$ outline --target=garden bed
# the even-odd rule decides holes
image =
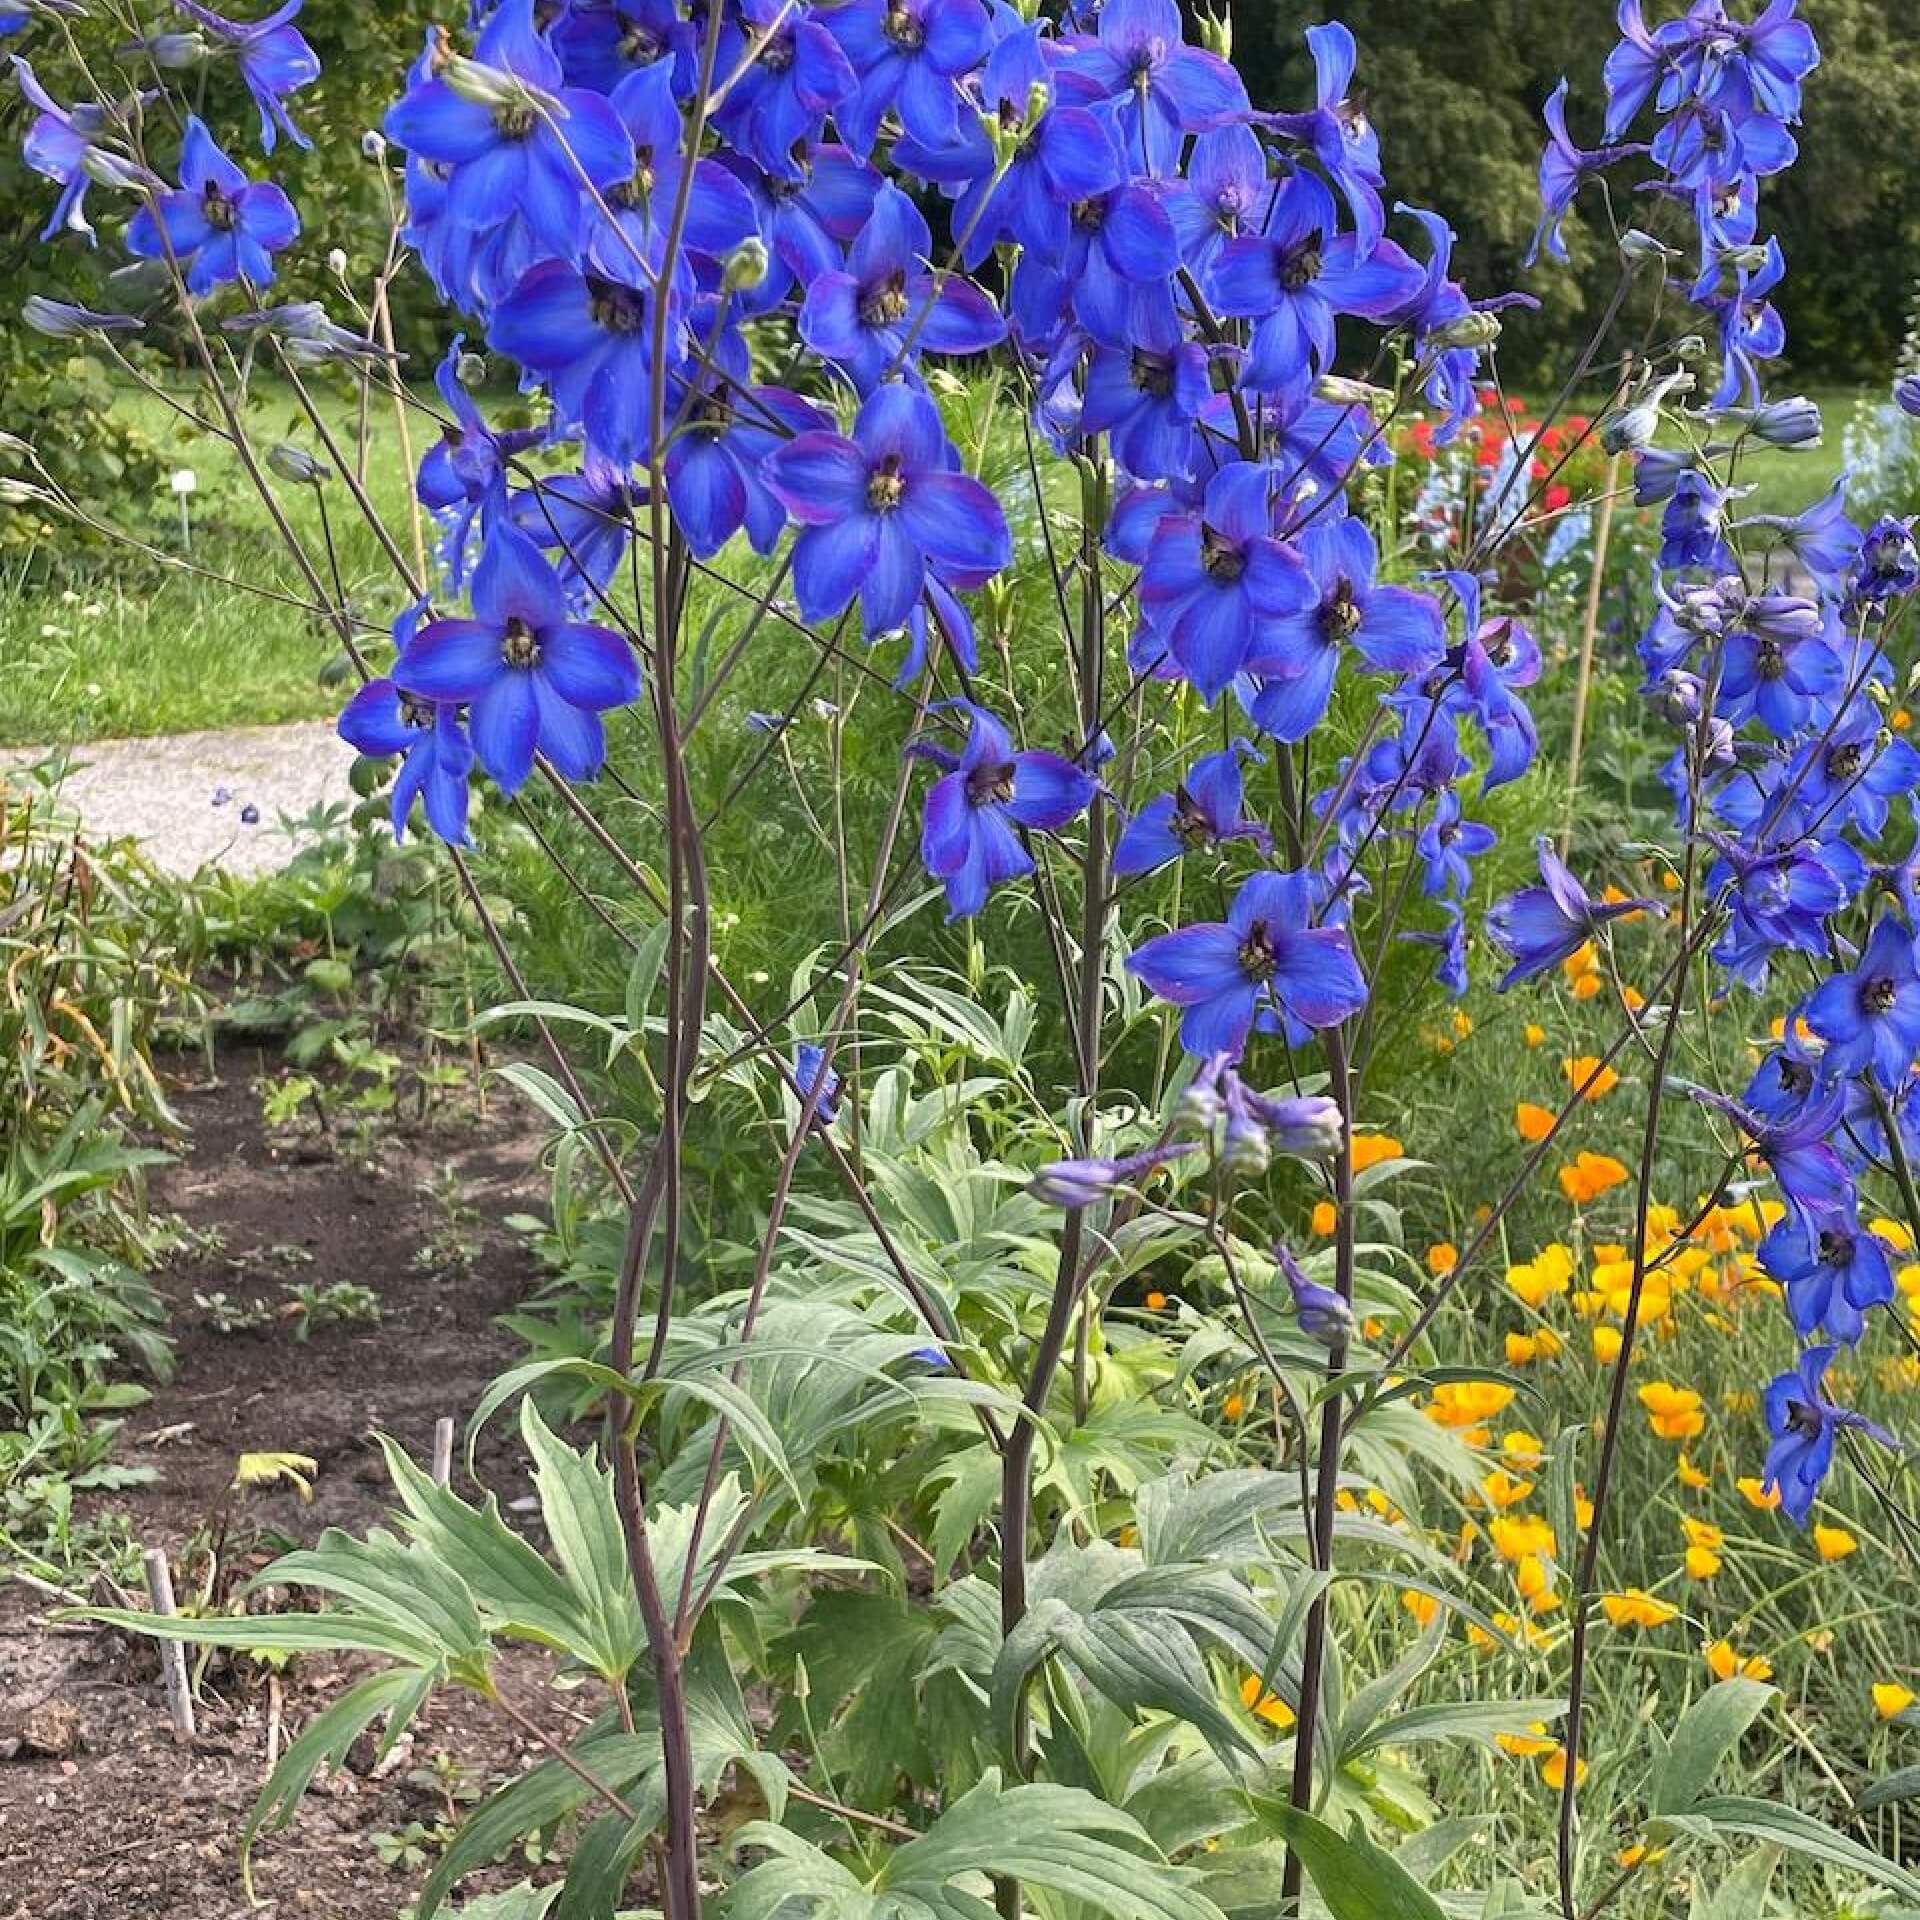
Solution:
[[[221,1054],[217,1081],[180,1085],[176,1101],[194,1136],[156,1179],[156,1204],[179,1215],[193,1238],[156,1278],[172,1305],[178,1371],[129,1422],[118,1458],[159,1477],[112,1497],[137,1542],[180,1556],[217,1510],[242,1452],[295,1451],[316,1461],[310,1501],[288,1485],[250,1490],[236,1510],[227,1552],[262,1565],[283,1541],[311,1542],[326,1525],[365,1531],[388,1505],[376,1428],[425,1459],[439,1415],[462,1418],[516,1347],[492,1322],[528,1290],[531,1259],[498,1221],[527,1197],[529,1164],[517,1113],[503,1103],[457,1111],[426,1133],[383,1135],[377,1163],[355,1164],[313,1145],[276,1146],[263,1130],[252,1077],[270,1063],[251,1047]],[[456,1754],[476,1788],[519,1769],[524,1742],[467,1695],[437,1695],[391,1766],[323,1778],[285,1834],[261,1843],[254,1862],[255,1909],[242,1886],[237,1837],[266,1772],[276,1692],[280,1751],[338,1690],[350,1664],[331,1657],[302,1660],[271,1682],[264,1666],[210,1685],[200,1702],[200,1737],[185,1750],[171,1739],[153,1646],[51,1621],[57,1602],[20,1584],[0,1592],[0,1751],[24,1738],[0,1774],[0,1913],[43,1920],[215,1919],[252,1912],[389,1920],[419,1881],[384,1862],[373,1838],[437,1824],[448,1812],[438,1784],[420,1781],[438,1750]],[[301,1343],[284,1322],[264,1331],[219,1332],[194,1296],[276,1294],[281,1272],[303,1283],[355,1282],[379,1296],[380,1323],[319,1326]],[[434,1229],[435,1203],[418,1189],[447,1167],[480,1213],[459,1272],[433,1274],[413,1260]],[[521,1474],[508,1422],[482,1436],[481,1471],[509,1502]],[[569,1714],[558,1701],[526,1703],[562,1730]]]

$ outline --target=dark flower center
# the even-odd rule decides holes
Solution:
[[[520,669],[529,669],[538,664],[540,657],[540,648],[537,636],[522,620],[515,616],[508,619],[503,635],[502,656],[508,666]]]
[[[616,282],[589,275],[586,280],[589,317],[596,326],[609,333],[627,335],[639,332],[644,320],[643,303],[639,291]]]
[[[889,0],[882,24],[884,34],[893,44],[907,51],[918,51],[924,44],[926,35],[923,22],[912,14],[897,0]]]
[[[891,512],[900,505],[906,490],[906,477],[899,471],[898,456],[889,454],[870,474],[867,485],[867,500],[870,510],[879,513]]]
[[[1852,1256],[1852,1241],[1850,1236],[1832,1229],[1825,1229],[1819,1236],[1818,1252],[1821,1263],[1830,1267],[1843,1268],[1850,1264]]]
[[[1497,668],[1504,668],[1513,662],[1514,654],[1510,623],[1502,622],[1491,637],[1484,641],[1484,650],[1490,663]]]
[[[640,22],[629,22],[618,39],[618,52],[625,60],[637,64],[649,64],[661,51],[661,42],[651,30]]]
[[[430,702],[413,695],[401,693],[398,700],[399,715],[404,726],[415,729],[424,729],[432,726],[434,719],[434,710]]]
[[[1771,681],[1783,678],[1786,664],[1784,652],[1778,640],[1768,637],[1760,640],[1756,660],[1756,672],[1761,679]]]
[[[1202,527],[1202,569],[1217,583],[1226,584],[1239,580],[1245,568],[1245,555],[1239,547],[1209,527]]]
[[[636,148],[636,170],[630,179],[616,184],[608,192],[608,200],[614,207],[622,209],[642,209],[651,197],[655,183],[655,171],[653,165],[653,149],[648,148]]]
[[[903,271],[897,271],[885,281],[863,291],[859,307],[859,317],[863,325],[872,328],[897,325],[906,319],[910,304]]]
[[[1789,1402],[1787,1410],[1786,1431],[1806,1438],[1817,1438],[1822,1430],[1821,1414],[1817,1407],[1804,1401],[1795,1400]]]
[[[518,103],[500,106],[493,115],[495,127],[504,139],[519,141],[530,137],[538,122],[538,116],[530,105]]]
[[[1871,539],[1864,550],[1864,557],[1868,569],[1875,574],[1891,574],[1898,571],[1902,563],[1903,536],[1889,531]]]
[[[1137,349],[1132,352],[1130,364],[1130,382],[1136,389],[1155,399],[1166,399],[1171,395],[1173,384],[1172,366],[1165,357]]]
[[[1871,1015],[1885,1015],[1893,1010],[1897,997],[1897,984],[1890,978],[1882,977],[1863,982],[1860,991],[1860,1002],[1864,1011]]]
[[[1864,750],[1859,743],[1848,743],[1833,750],[1828,756],[1827,767],[1829,777],[1838,781],[1850,780],[1858,772],[1864,756]]]
[[[1243,972],[1253,983],[1262,984],[1271,979],[1277,968],[1277,956],[1265,922],[1256,921],[1249,929],[1239,948],[1238,959]]]
[[[1779,1057],[1777,1064],[1777,1076],[1784,1091],[1795,1096],[1803,1096],[1812,1091],[1813,1073],[1810,1064],[1783,1056]]]
[[[1103,226],[1106,210],[1105,197],[1090,197],[1073,203],[1071,210],[1071,218],[1075,227],[1082,232],[1097,232]]]
[[[1163,38],[1155,36],[1136,42],[1129,55],[1131,85],[1143,91],[1150,85],[1153,72],[1165,62],[1167,55],[1167,44]]]
[[[202,212],[210,226],[221,231],[231,230],[235,224],[237,210],[235,204],[216,183],[210,181],[204,186]]]
[[[1283,288],[1291,293],[1301,291],[1318,278],[1322,268],[1322,258],[1318,246],[1309,244],[1288,251],[1282,262],[1279,277]]]
[[[1354,601],[1352,583],[1342,578],[1331,597],[1321,605],[1319,618],[1323,634],[1330,644],[1339,644],[1350,640],[1362,623],[1361,611]]]
[[[795,57],[794,39],[790,30],[781,33],[767,43],[760,56],[760,60],[771,73],[783,73],[790,69]]]
[[[1176,790],[1176,807],[1169,823],[1172,831],[1179,840],[1190,846],[1201,846],[1209,844],[1213,837],[1212,825],[1183,785]]]
[[[1013,799],[1015,788],[1015,767],[1011,761],[994,765],[981,765],[969,774],[966,785],[966,795],[970,805],[977,808],[989,805],[1004,805]]]

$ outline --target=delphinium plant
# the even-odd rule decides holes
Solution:
[[[1564,86],[1548,104],[1541,248],[1575,195],[1630,177],[1648,212],[1618,232],[1619,286],[1552,405],[1517,433],[1496,374],[1502,308],[1456,283],[1443,215],[1394,205],[1344,26],[1311,26],[1315,99],[1281,112],[1248,101],[1224,24],[1147,0],[1034,16],[979,0],[506,0],[427,34],[367,155],[396,193],[374,289],[307,299],[297,210],[267,175],[316,69],[291,3],[258,22],[102,0],[34,0],[19,22],[29,161],[59,189],[50,240],[122,250],[112,311],[37,300],[32,324],[95,348],[241,463],[292,560],[288,598],[328,625],[363,678],[339,730],[392,768],[394,830],[437,836],[547,1061],[512,1069],[617,1205],[622,1249],[605,1353],[541,1358],[503,1379],[476,1420],[518,1398],[556,1562],[391,1451],[402,1529],[289,1555],[266,1578],[331,1594],[328,1611],[174,1628],[252,1646],[353,1645],[387,1657],[288,1751],[254,1821],[285,1821],[317,1767],[380,1718],[391,1741],[436,1685],[488,1698],[550,1756],[468,1820],[418,1910],[522,1835],[572,1821],[565,1910],[611,1913],[635,1878],[665,1916],[1207,1916],[1298,1911],[1309,1879],[1336,1916],[1467,1913],[1588,1915],[1638,1899],[1665,1860],[1711,1878],[1715,1837],[1761,1835],[1920,1899],[1907,1870],[1802,1814],[1708,1791],[1768,1692],[1738,1675],[1704,1694],[1617,1789],[1607,1822],[1643,1836],[1615,1869],[1579,1845],[1590,1639],[1640,1301],[1684,1231],[1652,1244],[1648,1192],[1676,1106],[1714,1157],[1701,1218],[1736,1179],[1781,1193],[1762,1253],[1804,1346],[1767,1391],[1766,1483],[1798,1520],[1844,1449],[1891,1504],[1887,1439],[1828,1396],[1830,1360],[1890,1292],[1856,1202],[1872,1181],[1908,1203],[1919,995],[1904,824],[1920,761],[1882,723],[1919,556],[1904,524],[1851,528],[1838,493],[1791,519],[1739,515],[1742,452],[1817,434],[1808,403],[1764,399],[1782,257],[1758,219],[1818,53],[1788,0],[1743,23],[1707,3],[1652,29],[1627,0],[1599,148],[1572,142]],[[1540,847],[1538,879],[1487,908],[1496,813],[1536,762],[1542,654],[1499,566],[1597,432],[1666,512],[1646,696],[1675,729],[1670,887],[1638,897]],[[1463,1573],[1492,1355],[1442,1345],[1566,1120],[1627,1054],[1648,1064],[1631,1274],[1608,1404],[1556,1443],[1513,1611]],[[1431,1286],[1412,1285],[1381,1190],[1408,1162],[1361,1111],[1406,999],[1465,992],[1485,922],[1513,990],[1581,948],[1633,950],[1616,1026]],[[830,793],[840,929],[789,995],[732,974],[715,949],[715,823],[793,765],[782,745],[828,675],[892,769],[884,804],[850,826]],[[481,877],[506,831],[528,834],[634,963],[623,1019],[539,1000]],[[1433,1741],[1549,1749],[1558,1834],[1509,1816],[1498,1867],[1449,1866],[1468,1828],[1377,1843],[1436,1814],[1414,1763]],[[1402,553],[1377,481],[1463,433],[1486,393],[1515,452],[1438,552]],[[772,1091],[773,1154],[748,1217],[694,1244],[693,1150],[734,1093]],[[341,380],[393,408],[436,538],[382,521],[328,410]],[[1683,1076],[1708,995],[1790,993],[1794,1024],[1749,1086]],[[900,971],[903,954],[982,951],[1031,930],[1040,968],[1000,1017]],[[404,382],[378,319],[402,267],[428,275],[457,331],[433,388]],[[497,1640],[545,1645],[604,1705],[571,1737],[502,1683]],[[644,1133],[600,1119],[568,1022],[647,1070]],[[393,570],[392,620],[341,581],[340,514],[363,517]],[[714,737],[766,659],[807,673],[739,742]],[[310,444],[256,445],[249,393],[269,378],[291,394]],[[560,1386],[605,1409],[602,1442],[561,1438],[535,1404]],[[1444,1646],[1455,1620],[1531,1691],[1503,1700]],[[501,425],[481,350],[516,370],[535,425]],[[1383,1580],[1408,1643],[1361,1684]],[[1262,1418],[1228,1443],[1202,1419],[1223,1386]],[[1036,1073],[1025,1044],[1046,998],[1065,1080]],[[575,876],[565,836],[617,877],[618,900]],[[10,494],[85,513],[33,465]]]

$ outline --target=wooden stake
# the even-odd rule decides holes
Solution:
[[[189,1685],[184,1648],[180,1642],[169,1639],[160,1641],[161,1668],[174,1738],[179,1743],[190,1742],[197,1734],[196,1714]],[[156,1548],[143,1552],[143,1565],[152,1612],[163,1617],[175,1617],[177,1610],[166,1553]]]
[[[432,1459],[432,1475],[436,1484],[442,1487],[450,1486],[454,1432],[454,1420],[444,1415],[435,1424]]]

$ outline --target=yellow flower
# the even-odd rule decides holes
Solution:
[[[1713,1579],[1722,1569],[1722,1558],[1718,1553],[1704,1546],[1690,1546],[1684,1554],[1684,1567],[1689,1578],[1703,1582]]]
[[[1706,1663],[1716,1679],[1725,1680],[1737,1676],[1759,1681],[1771,1678],[1773,1670],[1770,1662],[1759,1656],[1742,1657],[1728,1640],[1721,1638],[1705,1646],[1703,1652]]]
[[[1666,1381],[1653,1381],[1642,1385],[1637,1392],[1655,1435],[1666,1440],[1684,1441],[1697,1437],[1704,1431],[1705,1418],[1701,1396],[1694,1390],[1677,1387]]]
[[[1880,1718],[1890,1720],[1912,1706],[1918,1696],[1907,1687],[1894,1683],[1875,1683],[1870,1690],[1876,1713]]]
[[[1679,1521],[1689,1545],[1717,1551],[1725,1546],[1724,1532],[1716,1526],[1689,1515],[1683,1515]]]
[[[1525,1499],[1533,1490],[1534,1482],[1512,1477],[1502,1469],[1495,1469],[1481,1481],[1481,1490],[1489,1506],[1497,1512],[1501,1512]]]
[[[1869,1223],[1869,1230],[1899,1252],[1911,1252],[1914,1244],[1912,1232],[1904,1223],[1883,1216],[1872,1219]]]
[[[1645,1843],[1637,1843],[1617,1851],[1615,1858],[1617,1865],[1624,1871],[1632,1871],[1642,1866],[1656,1863],[1666,1856],[1667,1848],[1649,1848]]]
[[[1355,1174],[1377,1164],[1404,1157],[1405,1149],[1401,1142],[1389,1135],[1355,1135],[1352,1142],[1352,1161]]]
[[[1567,1772],[1567,1758],[1564,1747],[1557,1747],[1542,1760],[1540,1772],[1543,1782],[1556,1793],[1564,1790]],[[1583,1758],[1575,1763],[1574,1777],[1576,1788],[1583,1784],[1588,1772],[1588,1764]]]
[[[1537,1336],[1509,1331],[1504,1340],[1505,1356],[1509,1365],[1517,1367],[1529,1364],[1536,1358],[1540,1350]]]
[[[1623,1344],[1623,1337],[1620,1330],[1611,1326],[1598,1326],[1593,1329],[1591,1338],[1595,1358],[1600,1364],[1610,1366],[1618,1360]]]
[[[1462,1040],[1470,1036],[1474,1028],[1473,1020],[1463,1010],[1456,1008],[1452,1016],[1452,1024],[1455,1036]]]
[[[1439,1611],[1439,1602],[1433,1595],[1413,1589],[1402,1590],[1400,1598],[1402,1607],[1423,1630],[1429,1626]]]
[[[1542,1249],[1530,1262],[1509,1267],[1506,1277],[1509,1288],[1529,1308],[1538,1311],[1550,1296],[1568,1293],[1575,1262],[1570,1251],[1556,1242]]]
[[[1501,1449],[1511,1463],[1524,1470],[1534,1470],[1544,1464],[1546,1456],[1541,1442],[1534,1436],[1522,1430],[1510,1430],[1502,1436]]]
[[[1574,1503],[1576,1523],[1581,1532],[1587,1532],[1592,1526],[1594,1515],[1593,1501],[1576,1485]]]
[[[1704,1470],[1695,1466],[1683,1449],[1679,1456],[1676,1472],[1682,1486],[1690,1490],[1698,1491],[1708,1486],[1711,1480],[1711,1470]]]
[[[1636,1587],[1617,1594],[1610,1594],[1602,1596],[1602,1606],[1610,1623],[1616,1627],[1632,1626],[1646,1628],[1663,1626],[1679,1616],[1680,1609],[1671,1603],[1657,1598],[1641,1588]]]
[[[1262,1692],[1258,1674],[1249,1674],[1243,1681],[1240,1691],[1243,1702],[1255,1716],[1282,1730],[1289,1728],[1294,1724],[1296,1716],[1293,1709],[1276,1695]]]
[[[1427,1249],[1426,1262],[1430,1272],[1437,1277],[1444,1277],[1454,1271],[1459,1261],[1458,1249],[1450,1242],[1444,1241],[1433,1244]]]
[[[1546,1036],[1544,1028],[1535,1023],[1528,1023],[1524,1029],[1523,1037],[1526,1045],[1531,1049],[1537,1048],[1544,1043]]]
[[[1516,1127],[1523,1141],[1534,1144],[1545,1138],[1553,1129],[1556,1117],[1552,1111],[1531,1102],[1519,1102],[1515,1109]]]
[[[1763,1490],[1761,1479],[1747,1475],[1736,1480],[1736,1488],[1752,1507],[1764,1511],[1776,1510],[1780,1503],[1780,1492],[1777,1486]]]
[[[1334,1205],[1329,1201],[1322,1200],[1314,1206],[1310,1220],[1311,1230],[1316,1236],[1329,1237],[1335,1232],[1338,1217]]]
[[[1848,1530],[1835,1526],[1815,1525],[1812,1531],[1817,1552],[1822,1560],[1829,1562],[1845,1558],[1856,1551],[1859,1543]]]
[[[1493,1381],[1452,1381],[1437,1386],[1424,1410],[1427,1417],[1441,1426],[1457,1430],[1477,1427],[1501,1413],[1513,1399],[1515,1389]]]
[[[1577,1090],[1584,1088],[1584,1098],[1591,1103],[1602,1099],[1619,1084],[1619,1074],[1610,1066],[1603,1066],[1598,1056],[1577,1056],[1563,1059],[1562,1069],[1571,1087]]]
[[[1556,1542],[1553,1530],[1549,1523],[1537,1516],[1501,1514],[1490,1520],[1487,1531],[1490,1541],[1501,1558],[1516,1564],[1532,1556],[1555,1553]]]
[[[1528,1733],[1500,1733],[1495,1736],[1496,1744],[1503,1750],[1524,1759],[1551,1753],[1556,1750],[1557,1742],[1547,1735],[1544,1722],[1533,1722]]]

